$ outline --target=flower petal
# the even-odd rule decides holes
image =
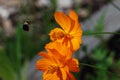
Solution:
[[[78,50],[80,47],[81,42],[82,40],[78,37],[71,39],[71,43],[74,51]]]
[[[38,55],[44,57],[46,59],[52,62],[54,62],[54,59],[52,54],[48,52],[48,53],[42,51],[42,52],[37,53],[40,54]]]
[[[56,61],[54,57],[51,53],[41,52],[38,53],[40,54],[38,55],[43,56],[43,59],[39,59],[36,63],[36,67],[38,70],[42,70],[43,71],[47,70],[48,66],[52,64],[56,64]]]
[[[39,70],[43,71],[47,70],[48,66],[52,63],[48,60],[43,58],[44,59],[39,59],[36,63],[36,68]]]
[[[70,10],[69,13],[70,18],[75,22],[74,25],[74,26],[71,30],[71,34],[77,34],[81,33],[82,29],[81,31],[81,25],[78,20],[78,15],[72,10]]]
[[[74,36],[81,36],[82,34],[81,24],[79,22],[75,22],[73,29],[70,30],[70,34]]]
[[[80,71],[79,68],[78,64],[79,64],[77,59],[71,59],[73,60],[69,61],[71,63],[67,63],[67,67],[68,66],[70,71],[73,72],[79,72]]]
[[[64,69],[65,72],[66,70],[67,78],[66,80],[76,80],[74,76],[73,76],[69,70],[69,67],[67,66],[65,66]]]
[[[66,60],[68,58],[69,60],[72,56],[72,52],[70,48],[61,42],[56,41],[48,43],[45,47],[46,49],[51,51],[51,53],[57,57],[59,59],[60,56],[60,60],[61,58],[62,57],[66,57]],[[57,55],[58,55],[58,56],[57,56]]]
[[[68,74],[67,72],[68,78],[67,80],[76,80],[74,76],[73,75],[72,73],[71,75],[70,71]]]
[[[78,19],[78,15],[72,10],[69,11],[69,16],[72,20],[77,21]]]
[[[71,27],[71,20],[68,16],[61,12],[55,12],[54,16],[57,23],[63,28],[66,33],[68,33]]]
[[[49,59],[50,56],[45,52],[42,51],[38,53],[38,55],[43,57],[47,59]]]
[[[48,71],[44,72],[43,76],[43,80],[61,80],[59,76],[58,77],[57,72],[52,73],[54,74],[48,73],[46,72]]]
[[[62,75],[62,80],[66,80],[67,79],[67,75],[65,69],[66,68],[60,68]]]
[[[49,32],[50,38],[53,42],[54,41],[60,39],[62,39],[64,36],[65,35],[63,29],[59,28],[54,28],[56,29],[51,30],[50,34]]]

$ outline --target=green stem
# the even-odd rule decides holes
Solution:
[[[105,70],[104,68],[100,68],[89,64],[84,63],[80,63],[81,65],[86,66],[93,67],[93,68]]]
[[[18,26],[16,32],[17,30],[16,35],[16,64],[17,76],[17,80],[21,80],[21,71],[20,73],[21,65],[21,37],[20,26]]]
[[[28,63],[28,59],[26,59],[22,68],[21,79],[22,80],[26,80],[27,78],[27,73]]]
[[[57,5],[57,0],[51,0],[53,9],[55,10],[53,11],[56,11]]]
[[[80,63],[80,65],[92,67],[97,69],[106,70],[105,68],[101,68],[96,66],[84,63]],[[112,72],[108,71],[108,73],[109,73],[116,76],[120,78],[120,75],[118,75]]]
[[[95,35],[108,34],[120,34],[120,33],[114,32],[86,32],[82,34],[85,35]]]

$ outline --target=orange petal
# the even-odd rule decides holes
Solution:
[[[45,45],[45,49],[49,50],[50,49],[56,49],[60,51],[59,47],[60,48],[63,48],[60,46],[63,46],[62,41],[63,40],[56,40],[58,41],[54,41],[49,43]]]
[[[53,55],[51,55],[53,54],[48,51],[48,53],[44,52],[40,52],[39,55],[43,57],[50,62],[54,64],[56,63],[56,61]]]
[[[45,58],[45,59],[52,60],[51,56],[53,56],[45,52],[42,51],[38,53],[40,57],[41,56]]]
[[[81,25],[78,20],[78,15],[72,10],[70,10],[69,13],[70,18],[74,21],[74,25],[72,29],[71,30],[71,34],[78,34],[81,29]]]
[[[70,35],[73,35],[75,37],[81,37],[82,35],[82,29],[78,28],[77,27],[75,31],[75,27],[70,33]]]
[[[60,68],[62,75],[62,80],[67,80],[67,76],[66,72],[64,68]]]
[[[62,54],[58,52],[62,50],[62,46],[61,48],[62,44],[60,42],[54,41],[55,42],[51,42],[47,44],[46,44],[45,48],[49,51],[50,51],[50,53],[54,55],[58,58],[59,56],[63,56],[65,55],[60,55]],[[61,45],[60,46],[60,44],[61,44]]]
[[[71,75],[70,71],[68,74],[67,72],[68,78],[67,80],[76,80],[74,76],[73,75],[72,73]]]
[[[55,49],[50,49],[51,53],[52,53],[55,60],[54,61],[58,64],[60,65],[62,61],[63,62],[64,62],[63,58],[65,57],[63,56]],[[61,60],[61,58],[62,58],[62,59]]]
[[[78,20],[78,15],[72,10],[70,10],[69,13],[70,18],[75,21]]]
[[[48,60],[46,59],[39,59],[36,63],[36,68],[39,70],[43,71],[47,70],[48,66],[52,63]]]
[[[54,16],[57,23],[63,28],[66,33],[68,33],[71,27],[71,20],[68,16],[61,12],[55,12]]]
[[[67,75],[67,79],[65,80],[76,80],[74,76],[73,76],[69,70],[71,70],[67,68],[70,68],[66,66],[65,68],[64,66],[64,70],[65,70]]]
[[[72,59],[69,64],[68,62],[67,65],[68,66],[70,71],[73,72],[79,72],[80,71],[79,66],[78,60],[76,59]]]
[[[52,73],[54,74],[48,73],[46,72],[48,71],[44,72],[43,76],[43,80],[61,80],[59,76],[58,77],[57,72]]]
[[[83,35],[82,34],[81,24],[77,21],[78,22],[75,22],[73,29],[70,30],[70,34],[75,36],[79,35]]]
[[[81,41],[82,40],[78,37],[71,39],[71,41],[73,48],[74,51],[78,50],[80,47]]]
[[[61,56],[60,59],[61,59],[62,56],[64,56],[64,57],[72,57],[72,52],[71,51],[70,48],[68,48],[68,46],[66,46],[65,44],[62,44],[61,42],[55,41],[54,42],[51,42],[46,45],[45,48],[49,50],[51,49],[51,53],[53,53],[54,55],[56,55],[56,58],[58,54],[59,54],[59,56]],[[56,53],[59,53],[56,55]]]

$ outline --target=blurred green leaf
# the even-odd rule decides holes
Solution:
[[[16,66],[17,79],[20,80],[21,80],[21,76],[20,78],[21,74],[20,75],[21,62],[21,53],[22,55],[21,50],[21,30],[20,26],[22,26],[18,24],[18,26],[16,32],[16,55],[15,53],[16,57],[15,55],[16,60],[15,64],[16,64],[15,68]]]
[[[97,67],[101,68],[96,71],[97,75],[97,76],[96,80],[101,80],[102,77],[102,80],[108,80],[107,73],[107,66],[103,63],[100,63],[96,64],[96,66]]]
[[[110,53],[109,57],[106,58],[106,62],[108,66],[112,65],[114,57],[114,53],[112,53],[114,52]]]
[[[22,68],[21,73],[21,80],[26,80],[27,78],[27,72],[29,63],[28,60],[25,60],[25,62]]]
[[[106,11],[105,10],[101,16],[100,16],[94,29],[95,32],[102,32],[104,28],[104,20],[106,15]]]
[[[118,60],[117,65],[120,66],[120,60]]]
[[[10,61],[6,55],[3,49],[1,47],[0,49],[0,78],[2,78],[2,80],[15,80],[15,76],[14,73],[15,75],[13,67]]]
[[[51,0],[53,9],[54,9],[55,12],[57,8],[57,0]]]
[[[106,50],[101,49],[97,48],[98,49],[94,49],[96,50],[94,51],[92,56],[94,59],[99,61],[104,59],[107,53]]]

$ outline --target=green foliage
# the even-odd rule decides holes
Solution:
[[[80,63],[81,67],[82,67],[81,69],[82,72],[82,68],[85,68],[83,67],[87,66],[91,68],[93,68],[94,72],[93,70],[94,74],[90,74],[86,72],[83,72],[86,73],[85,76],[87,79],[92,80],[102,80],[100,79],[105,80],[119,80],[120,78],[120,74],[119,76],[120,72],[120,60],[119,60],[116,62],[114,62],[114,55],[115,53],[113,52],[109,53],[109,56],[108,53],[107,47],[106,49],[105,47],[100,45],[99,47],[95,48],[92,52],[92,54],[88,56],[89,57],[79,61],[84,63]],[[90,63],[85,63],[85,62],[89,62]],[[77,79],[79,80],[78,77]],[[80,73],[82,74],[84,74],[82,73]]]
[[[98,68],[96,71],[97,76],[96,80],[101,80],[102,77],[102,80],[109,80],[109,76],[108,75],[112,73],[108,70],[112,65],[113,59],[113,55],[112,54],[108,56],[107,55],[107,50],[103,49],[96,49],[93,55],[94,59],[98,62],[94,65]],[[107,56],[107,57],[106,58],[106,56]]]
[[[86,34],[89,35],[96,35],[95,37],[99,37],[97,38],[101,39],[101,43],[100,43],[99,47],[98,47],[93,50],[93,52],[89,52],[93,54],[90,56],[88,56],[96,62],[89,67],[91,67],[95,68],[95,72],[96,76],[89,74],[87,75],[91,75],[91,77],[92,80],[102,80],[100,79],[105,80],[119,80],[120,78],[120,74],[119,76],[120,72],[120,67],[119,69],[120,65],[119,64],[120,60],[118,60],[116,64],[116,62],[114,62],[114,57],[115,53],[114,52],[108,52],[108,50],[106,46],[106,41],[104,41],[101,34],[108,34],[103,32],[104,30],[104,24],[103,26],[105,15],[106,17],[106,10],[100,17],[98,20],[96,25],[94,29],[92,30],[94,31],[90,31],[90,30],[84,32],[85,36]],[[112,33],[107,33],[110,34],[114,34]],[[92,78],[93,77],[95,77],[95,79]],[[97,35],[98,33],[100,35]],[[109,55],[107,54],[109,53]]]
[[[0,54],[1,58],[0,57],[0,62],[4,62],[0,65],[0,70],[1,74],[0,72],[1,76],[0,77],[4,78],[2,79],[5,80],[14,80],[13,77],[14,79],[13,75],[14,77],[16,73],[17,74],[16,76],[17,80],[21,80],[21,78],[26,77],[24,76],[26,75],[22,75],[21,69],[23,68],[23,69],[27,69],[23,67],[26,65],[26,66],[29,64],[27,64],[29,60],[30,60],[41,50],[45,48],[43,47],[46,41],[41,40],[41,38],[37,36],[34,36],[34,39],[33,36],[29,35],[29,33],[25,33],[20,27],[23,25],[18,25],[17,29],[16,30],[16,37],[14,38],[6,38],[6,47],[5,52],[3,49],[4,53],[4,56],[3,53]],[[11,65],[9,65],[8,61],[9,63],[9,60]],[[6,73],[5,73],[6,71],[10,71]],[[27,80],[25,78],[22,80]],[[9,75],[7,78],[6,75]],[[7,70],[7,68],[9,69],[11,70]],[[2,74],[3,72],[4,70],[4,74]],[[5,67],[6,69],[6,70],[4,69]],[[12,68],[11,66],[12,64]],[[23,70],[25,71],[27,70]],[[9,78],[11,79],[8,79]]]
[[[10,60],[9,59],[6,55],[3,49],[0,47],[0,78],[2,78],[2,80],[15,80],[15,74],[14,76],[15,73],[14,72],[13,65],[12,65]]]
[[[45,42],[46,44],[49,40],[48,34],[49,32],[53,27],[55,23],[54,24],[53,15],[53,11],[55,10],[47,10],[43,9],[41,13],[43,19],[41,21],[37,21],[37,23],[34,23],[29,26],[30,27],[30,31],[28,32],[22,30],[22,26],[23,22],[21,21],[18,22],[16,26],[16,32],[15,36],[11,37],[5,37],[5,49],[3,50],[4,54],[2,52],[0,52],[1,53],[3,54],[0,54],[0,62],[4,62],[1,64],[0,65],[0,78],[2,78],[4,80],[26,80],[27,70],[28,62],[32,59],[37,55],[39,51],[43,50],[44,48]],[[23,9],[22,7],[23,10],[21,11],[19,15],[22,16],[25,12],[25,14],[29,14],[30,15],[29,11],[31,10],[26,11],[27,9],[28,8]],[[35,25],[37,24],[39,23],[39,25]],[[10,71],[8,72],[5,71]],[[49,16],[48,14],[49,12]],[[23,74],[24,72],[24,76]]]
[[[95,32],[102,32],[104,29],[104,25],[103,25],[106,14],[106,11],[104,11],[101,16],[100,16],[94,29]]]
[[[105,59],[107,53],[106,50],[101,49],[97,48],[99,49],[95,49],[94,54],[93,52],[92,58],[98,61]]]

